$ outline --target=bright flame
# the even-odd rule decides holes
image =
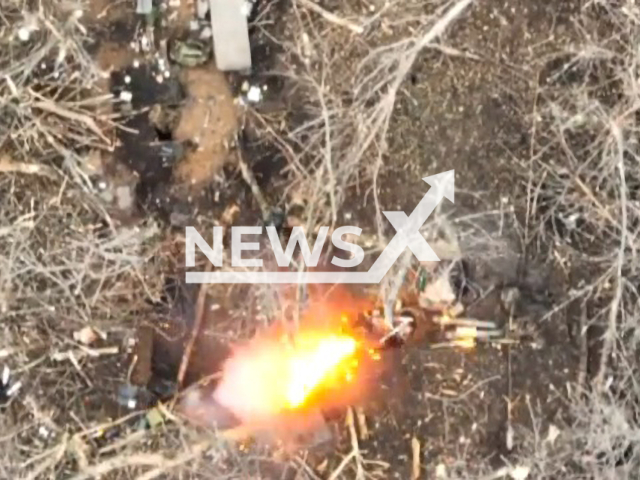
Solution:
[[[331,377],[344,362],[355,354],[358,346],[356,340],[351,337],[342,335],[329,335],[324,337],[318,336],[306,336],[296,339],[294,350],[288,360],[289,366],[289,374],[286,392],[286,399],[287,407],[294,408],[302,406],[311,393],[327,379]],[[346,379],[352,378],[352,374],[348,369],[344,374]]]

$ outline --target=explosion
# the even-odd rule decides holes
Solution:
[[[214,400],[232,412],[243,424],[266,425],[279,421],[293,413],[308,411],[323,406],[328,402],[348,404],[347,385],[357,392],[360,387],[355,380],[363,359],[372,355],[362,339],[338,331],[315,329],[302,329],[294,335],[273,335],[256,337],[243,346],[237,348],[223,366],[221,379],[214,393]],[[324,395],[330,391],[332,395]]]
[[[290,408],[295,408],[303,406],[308,397],[325,381],[331,379],[341,367],[345,367],[345,378],[348,382],[352,377],[346,362],[350,360],[355,363],[354,358],[359,343],[353,338],[343,335],[314,336],[310,335],[298,339],[288,362],[290,368],[286,382],[286,405]]]

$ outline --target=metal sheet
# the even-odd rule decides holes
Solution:
[[[215,59],[217,67],[222,71],[246,70],[252,67],[248,28],[248,21],[246,15],[246,0],[210,0],[210,5],[212,32]]]

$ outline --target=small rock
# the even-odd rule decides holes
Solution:
[[[91,327],[87,326],[73,333],[74,340],[85,345],[88,345],[94,342],[98,339],[98,335],[96,333]]]

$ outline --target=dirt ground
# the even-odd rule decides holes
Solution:
[[[635,217],[618,216],[619,199],[606,182],[616,171],[587,152],[603,136],[589,126],[579,131],[567,99],[577,91],[581,102],[622,103],[622,83],[597,66],[602,59],[618,67],[618,46],[628,40],[613,22],[592,22],[583,1],[508,0],[472,2],[439,39],[416,49],[419,39],[455,2],[315,1],[254,1],[250,18],[254,68],[247,74],[218,72],[207,49],[206,20],[196,23],[195,2],[164,2],[149,19],[135,14],[133,2],[88,1],[82,17],[88,58],[100,69],[88,92],[115,98],[91,111],[106,136],[82,143],[52,127],[40,140],[0,130],[0,185],[5,218],[0,228],[5,275],[0,274],[0,362],[12,367],[0,386],[0,441],[12,459],[0,471],[1,478],[257,478],[265,479],[632,478],[639,461],[636,397],[621,394],[633,381],[636,329],[634,271],[615,270],[616,252],[626,251],[631,265],[635,248]],[[464,266],[462,277],[450,281],[465,317],[494,323],[502,338],[468,347],[439,347],[426,342],[390,352],[375,394],[351,411],[326,412],[332,441],[289,453],[259,443],[215,441],[217,433],[191,424],[173,410],[175,395],[200,382],[205,393],[233,345],[288,314],[284,299],[295,294],[272,286],[217,285],[205,290],[184,283],[184,227],[274,224],[287,230],[296,225],[353,224],[362,228],[368,263],[395,231],[380,213],[397,209],[410,213],[429,188],[421,178],[455,169],[455,206],[445,200],[424,235],[444,236],[457,253],[443,259],[443,268]],[[29,106],[52,88],[48,78],[32,80],[3,63],[1,70],[29,93]],[[203,58],[190,65],[175,59],[172,48],[189,38],[201,40]],[[593,398],[590,386],[602,380],[609,357],[601,351],[620,348],[605,394]],[[0,32],[2,42],[25,21],[14,1]],[[91,185],[78,189],[67,169],[70,150],[80,159],[75,171]],[[613,343],[603,336],[620,310],[621,320]],[[53,147],[30,161],[28,154],[48,141]],[[87,117],[62,114],[62,119],[91,125]],[[64,100],[60,105],[81,113],[84,104]],[[629,108],[612,109],[611,118],[626,118]],[[584,39],[607,38],[598,51]],[[45,164],[32,176],[23,163]],[[584,73],[570,57],[587,58]],[[410,283],[400,266],[390,274]],[[41,119],[26,124],[45,132]],[[409,67],[393,91],[395,75]],[[625,143],[634,136],[621,126]],[[602,106],[587,110],[603,117]],[[386,285],[373,293],[387,295]]]

